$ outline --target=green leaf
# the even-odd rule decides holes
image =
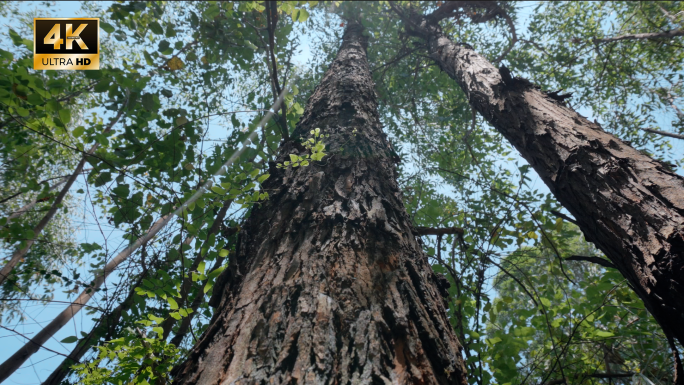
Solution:
[[[59,111],[59,115],[60,119],[65,125],[69,123],[71,119],[71,112],[67,109],[63,109]]]
[[[78,341],[78,337],[74,336],[71,336],[67,337],[62,340],[61,339],[61,343],[73,343],[77,341]]]
[[[157,333],[160,337],[163,336],[164,329],[161,327],[153,327],[152,330]]]
[[[16,107],[17,114],[22,117],[26,117],[30,114],[28,110],[24,108],[20,107]]]
[[[0,49],[0,57],[4,58],[5,59],[9,62],[11,62],[13,59],[13,54],[10,52]]]
[[[27,101],[32,104],[36,105],[40,105],[43,104],[44,101],[42,96],[41,96],[37,93],[32,93],[32,94],[28,96]]]
[[[216,269],[210,273],[207,277],[209,280],[213,280],[215,278],[219,275],[225,270],[226,266],[225,265]]]
[[[83,135],[84,131],[85,131],[85,127],[81,126],[77,126],[72,132],[72,135],[77,138]]]
[[[551,303],[549,299],[545,298],[540,298],[541,303],[546,307],[550,307],[551,305]]]
[[[174,298],[170,297],[167,297],[167,301],[169,304],[171,309],[173,310],[178,309],[178,305]]]
[[[204,293],[205,294],[210,291],[213,286],[213,282],[208,282],[204,287],[203,291]]]
[[[148,24],[148,25],[151,31],[156,34],[159,35],[163,34],[164,32],[163,28],[162,27],[158,22],[154,21]]]
[[[145,58],[146,64],[150,65],[154,65],[154,60],[150,54],[145,50],[143,50],[143,54]]]
[[[495,337],[487,340],[491,344],[495,344],[502,341],[503,340],[499,337]]]
[[[599,337],[610,337],[614,336],[614,334],[610,332],[606,331],[599,330],[594,334]]]
[[[213,186],[211,188],[212,191],[220,195],[224,195],[226,192],[227,191],[217,185]]]
[[[308,11],[305,9],[301,9],[299,10],[299,14],[297,20],[297,21],[301,22],[305,22],[308,19],[309,15]]]
[[[226,257],[229,255],[229,250],[225,249],[221,249],[219,252],[219,257],[225,258]]]
[[[107,23],[100,21],[100,26],[105,32],[109,33],[113,33],[115,30],[115,28],[111,25]]]
[[[157,106],[157,104],[155,100],[154,95],[147,93],[142,96],[142,104],[145,109],[152,111],[156,110]]]

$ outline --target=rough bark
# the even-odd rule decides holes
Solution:
[[[311,97],[292,138],[307,138],[310,130],[317,128],[330,135],[326,140],[328,157],[307,167],[278,169],[272,164],[271,177],[264,185],[271,198],[261,206],[254,208],[240,234],[235,257],[214,288],[215,294],[210,303],[217,304],[214,318],[185,363],[174,370],[176,384],[346,384],[350,383],[443,384],[466,384],[461,348],[449,322],[444,305],[445,284],[431,269],[403,206],[387,141],[381,129],[374,89],[366,59],[365,44],[360,24],[348,23],[338,56]],[[280,162],[287,160],[290,153],[304,155],[307,151],[297,141],[288,141],[281,148]]]
[[[512,77],[504,66],[500,71],[466,44],[456,44],[444,35],[434,19],[414,14],[405,19],[408,28],[427,42],[430,56],[464,91],[471,105],[511,143],[536,171],[558,200],[575,218],[586,238],[600,248],[624,276],[665,331],[672,333],[680,343],[684,343],[684,265],[684,179],[671,171],[669,167],[641,153],[564,104],[562,96],[544,92],[526,80]]]

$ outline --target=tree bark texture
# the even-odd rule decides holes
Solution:
[[[460,346],[450,324],[443,299],[449,284],[433,272],[403,205],[386,137],[383,133],[377,109],[377,100],[366,59],[365,41],[360,24],[351,22],[348,26],[338,54],[309,100],[304,115],[296,127],[292,140],[282,144],[280,161],[289,160],[289,154],[303,155],[308,152],[297,140],[308,139],[310,130],[317,128],[330,136],[325,139],[327,157],[307,167],[280,169],[271,164],[271,177],[263,184],[271,198],[254,209],[241,231],[234,259],[217,282],[211,303],[217,306],[214,318],[185,363],[173,370],[177,384],[467,384]]]
[[[597,245],[621,272],[666,332],[674,335],[680,343],[684,343],[684,254],[684,180],[666,165],[646,156],[565,105],[557,93],[545,93],[525,79],[511,77],[505,66],[499,70],[466,44],[456,44],[444,35],[435,20],[414,14],[407,21],[408,28],[427,42],[430,56],[464,91],[471,105],[511,143],[536,171],[558,200],[575,218],[586,239]]]

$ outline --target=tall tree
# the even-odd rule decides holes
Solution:
[[[482,21],[505,14],[495,3],[467,2],[448,2],[426,17],[394,8],[404,18],[408,31],[426,41],[430,56],[464,91],[471,105],[511,143],[537,172],[554,195],[573,216],[587,238],[603,251],[627,280],[665,331],[684,343],[684,330],[680,326],[684,316],[684,180],[667,166],[641,153],[567,106],[562,95],[544,92],[525,79],[512,77],[507,67],[497,68],[467,45],[453,43],[442,31],[438,22],[445,17],[470,14]],[[475,8],[486,9],[486,14],[476,15]],[[458,7],[466,7],[461,13]]]
[[[293,134],[294,140],[283,143],[279,158],[284,168],[271,164],[271,177],[263,186],[271,194],[268,201],[253,210],[241,233],[235,260],[214,289],[220,300],[211,324],[185,363],[177,368],[176,383],[254,383],[273,380],[278,383],[377,382],[444,384],[467,383],[459,345],[445,312],[442,281],[431,269],[403,205],[389,145],[381,129],[376,97],[366,58],[366,39],[358,22],[349,22],[338,54],[310,99],[304,113]],[[309,151],[296,140],[315,141],[319,127],[330,155],[319,162],[303,160]]]

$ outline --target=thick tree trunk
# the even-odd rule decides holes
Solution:
[[[271,196],[261,207],[255,207],[241,232],[235,259],[214,288],[218,307],[209,327],[186,362],[174,370],[176,384],[309,384],[388,383],[405,384],[467,384],[459,345],[447,317],[443,297],[445,284],[433,273],[403,206],[385,136],[381,130],[375,92],[366,60],[365,43],[360,25],[350,22],[337,57],[313,94],[293,138],[307,138],[310,130],[319,128],[330,137],[324,139],[329,155],[313,165],[282,170],[271,167],[271,177],[264,186]],[[292,153],[303,155],[307,152],[300,144],[290,141],[282,145],[281,162]]]
[[[557,95],[545,93],[524,79],[512,78],[506,68],[498,70],[483,57],[466,45],[455,44],[443,34],[437,22],[414,14],[407,22],[409,30],[427,40],[430,56],[463,89],[471,105],[513,145],[537,172],[561,204],[572,213],[586,238],[600,248],[625,277],[666,332],[675,336],[680,343],[684,343],[684,253],[684,179],[670,170],[667,166],[641,153],[565,105]]]

